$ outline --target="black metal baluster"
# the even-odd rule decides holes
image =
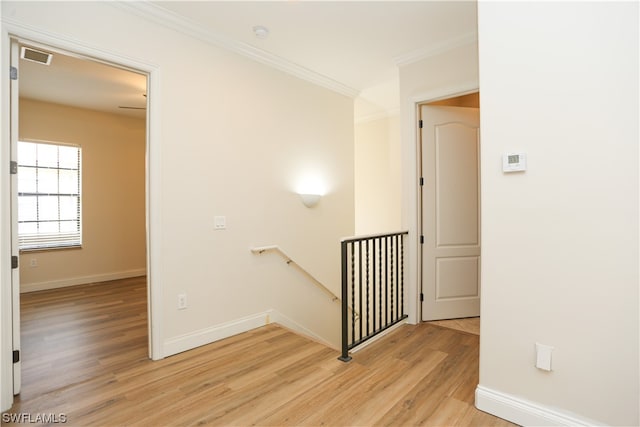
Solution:
[[[394,260],[394,264],[396,267],[396,282],[395,280],[396,288],[396,302],[395,306],[396,310],[396,317],[393,319],[396,320],[400,318],[399,302],[400,302],[399,279],[399,264],[398,266],[399,258],[399,242],[397,234],[394,239],[396,251],[396,255]]]
[[[359,272],[358,276],[359,288],[359,311],[358,309],[359,315],[359,339],[362,340],[362,335],[363,331],[362,324],[363,302],[362,279],[362,242],[361,239],[358,243],[358,256]]]
[[[378,283],[379,293],[379,301],[378,305],[379,315],[379,330],[381,330],[383,326],[382,323],[382,301],[383,297],[382,290],[382,240],[380,237],[378,240],[378,245],[379,249],[378,253],[379,271]]]
[[[376,313],[377,309],[378,301],[376,293],[376,251],[376,241],[375,237],[372,241],[372,264],[373,262],[372,269],[372,287],[373,299],[372,318],[373,330],[375,334],[378,330],[376,324]]]
[[[391,241],[391,261],[390,265],[391,271],[390,277],[391,275],[391,287],[390,285],[391,291],[391,318],[393,322],[395,320],[394,303],[394,248],[394,240],[395,240],[392,236]]]
[[[401,254],[400,260],[400,264],[401,274],[400,273],[401,284],[400,288],[402,293],[401,296],[401,302],[402,300],[401,307],[402,311],[401,312],[401,316],[404,316],[404,236],[400,236]]]
[[[342,300],[342,344],[342,354],[338,359],[347,362],[352,359],[348,354],[349,343],[348,336],[348,277],[347,254],[348,249],[347,242],[341,242],[341,266],[342,286],[341,290]]]
[[[338,358],[346,362],[351,358],[347,352],[407,317],[404,310],[404,236],[408,232],[402,232],[365,238],[354,238],[342,242],[342,322],[342,355]],[[351,305],[349,305],[349,278],[351,282]],[[351,258],[350,273],[348,263],[349,249]],[[351,337],[349,337],[349,318],[351,322]],[[359,293],[356,296],[356,279]],[[363,324],[363,316],[366,316],[366,325]],[[348,310],[352,310],[352,315],[348,317]]]
[[[356,322],[356,316],[355,305],[356,307],[355,300],[356,302],[355,295],[355,243],[351,243],[351,290],[352,318],[351,328],[352,330],[351,339],[351,343],[355,342],[356,338],[355,328]]]
[[[389,239],[387,236],[385,239],[385,328],[389,321],[388,319],[389,315],[389,310],[388,301],[389,289],[388,287],[389,283],[389,279],[388,275],[389,273],[388,269],[389,263],[388,259],[389,255]]]
[[[369,272],[369,255],[370,257],[369,248],[369,240],[365,240],[366,254],[366,279],[365,284],[366,282],[366,336],[368,337],[370,334],[370,290],[369,285],[370,287]]]

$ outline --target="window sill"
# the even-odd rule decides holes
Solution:
[[[19,249],[20,254],[24,253],[45,252],[53,251],[70,250],[74,250],[83,249],[82,245],[76,245],[72,246],[65,246],[51,247],[31,248],[23,249]]]

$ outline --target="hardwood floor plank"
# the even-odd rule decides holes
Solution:
[[[477,410],[473,405],[478,376],[479,339],[476,335],[428,324],[404,325],[374,344],[354,354],[351,363],[338,362],[336,351],[273,324],[157,361],[147,360],[146,282],[141,278],[27,294],[22,296],[23,334],[23,390],[10,412],[66,414],[69,426],[186,426],[201,425],[224,426],[317,426],[422,425],[473,426],[479,425],[507,427],[513,424]]]
[[[298,370],[297,375],[279,375],[279,385],[270,393],[264,396],[264,398],[255,400],[245,407],[243,412],[236,415],[233,417],[235,425],[266,425],[264,414],[272,413],[274,409],[278,411],[287,409],[290,403],[309,391],[326,381],[331,379],[332,375],[329,371],[322,369],[316,369],[307,366],[305,370]],[[330,357],[334,355],[334,350],[328,349],[321,351],[325,354],[317,354],[317,357]]]
[[[342,419],[349,418],[353,425],[361,425],[365,426],[372,425],[389,411],[394,405],[398,395],[403,395],[405,390],[413,387],[424,379],[440,362],[446,358],[446,354],[435,351],[427,351],[418,358],[415,363],[409,364],[403,363],[399,360],[383,369],[375,369],[375,373],[357,388],[353,390],[348,394],[343,395],[340,401],[333,404],[330,411],[320,419],[309,418],[310,423],[314,425],[339,425]]]
[[[477,364],[477,355],[471,352],[466,351],[465,347],[454,353],[450,353],[438,366],[425,377],[424,381],[407,391],[405,395],[398,399],[396,404],[381,420],[380,425],[425,425],[429,418],[437,409],[443,400],[451,395],[460,385],[460,381],[472,382],[474,389],[477,384],[477,377],[465,377],[464,374],[468,373],[464,368],[469,364]],[[438,347],[450,347],[441,340],[435,340],[439,343]],[[473,398],[467,404],[473,406]]]
[[[479,335],[480,333],[480,317],[474,317],[470,318],[466,318],[445,320],[430,321],[429,324],[436,325],[457,330],[467,332],[472,334]]]
[[[447,397],[442,400],[433,413],[429,416],[424,425],[427,426],[440,426],[459,425],[461,420],[470,408],[469,404],[450,397]]]
[[[283,426],[304,425],[314,425],[306,422],[306,419],[319,413],[322,414],[331,409],[331,405],[336,395],[365,376],[368,372],[367,368],[359,364],[354,364],[349,366],[339,374],[328,378],[321,382],[315,387],[297,396],[295,400],[290,400],[287,405],[282,405],[277,410],[265,417],[257,424],[262,425],[279,425]],[[343,363],[335,359],[335,364]]]

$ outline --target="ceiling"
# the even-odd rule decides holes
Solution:
[[[117,6],[132,10],[143,16],[216,45],[229,49],[357,98],[356,107],[360,106],[361,114],[376,110],[390,112],[398,109],[398,65],[409,63],[456,45],[475,41],[477,32],[476,1],[290,1],[142,1],[124,2]],[[118,106],[143,106],[146,83],[145,76],[57,54],[49,67],[38,64],[21,64],[21,95],[66,104],[127,114],[141,114],[139,110],[122,110]],[[267,38],[257,38],[252,29],[261,25],[269,29]]]
[[[146,107],[146,76],[141,74],[107,65],[94,61],[82,59],[39,47],[31,47],[37,50],[52,53],[51,64],[47,65],[36,62],[20,59],[19,68],[19,93],[21,98],[37,99],[42,101],[137,117],[145,117],[145,112],[142,108]],[[135,108],[118,108],[122,106]]]

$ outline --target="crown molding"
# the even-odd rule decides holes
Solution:
[[[119,1],[109,3],[113,6],[137,15],[141,17],[186,35],[246,57],[322,87],[326,88],[343,95],[353,98],[358,97],[359,91],[314,71],[246,43],[238,41],[217,33],[196,22],[179,15],[147,1]]]
[[[472,44],[477,44],[477,32],[470,32],[454,38],[438,43],[395,57],[394,60],[395,64],[399,67],[405,66],[419,61],[445,53],[456,48]]]
[[[378,112],[362,116],[358,116],[354,118],[354,124],[360,124],[374,121],[396,117],[400,115],[400,108],[393,108],[389,109],[382,110]]]

